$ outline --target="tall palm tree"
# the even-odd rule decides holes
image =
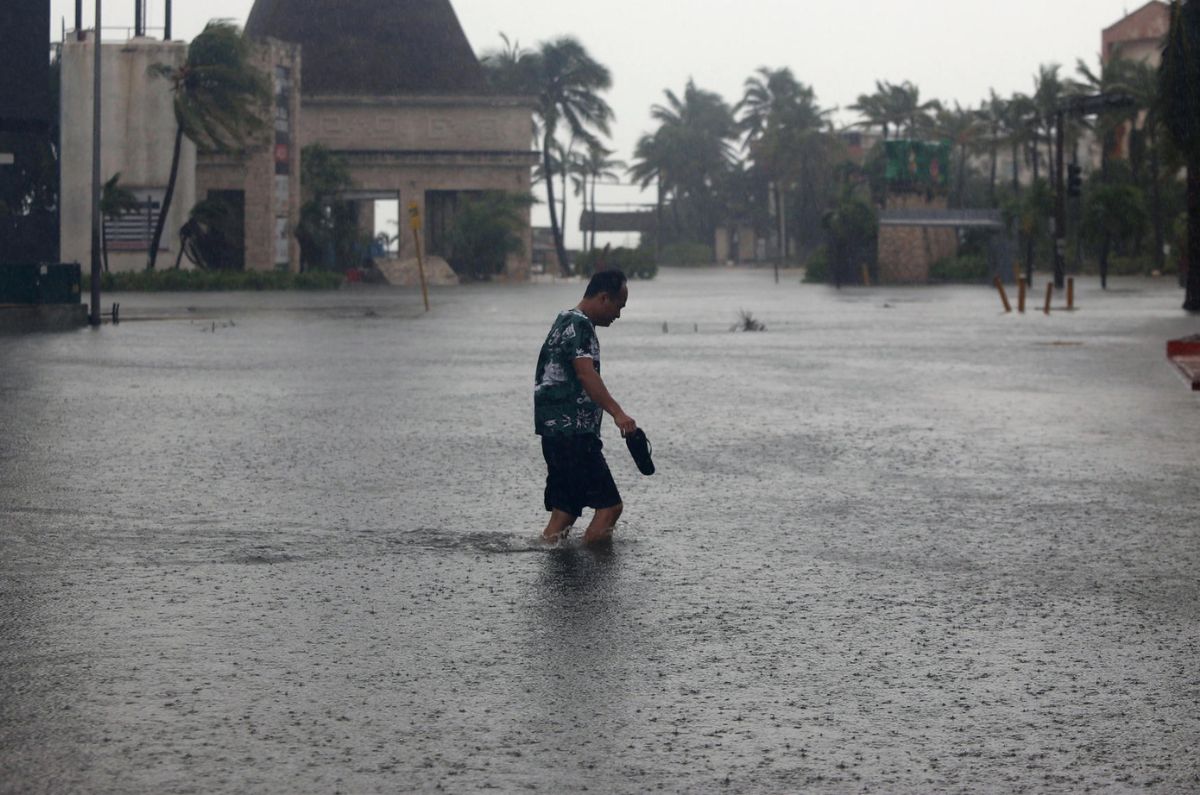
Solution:
[[[1036,110],[1033,100],[1026,95],[1017,92],[1006,102],[1005,127],[1007,139],[1011,148],[1012,168],[1012,189],[1014,194],[1020,194],[1020,170],[1021,152],[1025,150],[1033,138]],[[1038,178],[1036,152],[1032,162],[1034,181]]]
[[[979,112],[980,120],[986,128],[987,144],[989,155],[989,201],[993,206],[996,202],[997,167],[999,147],[1003,139],[1007,114],[1007,101],[997,95],[994,89],[989,89],[989,99],[983,103]]]
[[[611,158],[613,151],[594,142],[587,147],[586,153],[581,156],[575,181],[576,193],[583,199],[586,210],[590,205],[591,214],[589,250],[595,250],[596,224],[596,185],[603,180],[619,180],[617,169],[625,169],[626,165],[623,161]]]
[[[663,91],[667,102],[651,106],[651,117],[659,122],[656,151],[672,165],[664,170],[669,179],[667,186],[675,197],[672,209],[686,214],[686,228],[695,241],[708,241],[718,221],[717,215],[720,211],[714,193],[723,176],[735,162],[734,141],[737,129],[732,110],[718,94],[698,88],[690,78],[681,97],[671,90]]]
[[[608,69],[593,59],[583,46],[575,38],[565,37],[542,43],[536,54],[531,54],[532,62],[528,68],[535,81],[536,95],[535,113],[542,141],[543,168],[552,230],[561,270],[565,276],[570,273],[562,227],[559,221],[554,193],[554,168],[549,159],[560,129],[586,145],[599,140],[597,133],[608,137],[613,112],[600,93],[611,87],[611,76]]]
[[[1038,72],[1034,77],[1035,90],[1032,99],[1036,110],[1036,114],[1032,145],[1035,159],[1035,172],[1038,156],[1039,137],[1043,136],[1047,149],[1047,156],[1050,185],[1055,184],[1056,177],[1055,138],[1056,121],[1059,105],[1068,87],[1059,76],[1060,64],[1044,64],[1039,66]]]
[[[885,91],[883,82],[876,81],[877,90],[875,94],[860,94],[855,104],[849,105],[849,109],[857,112],[863,117],[859,125],[869,128],[877,125],[880,129],[884,140],[888,140],[890,129],[891,119],[883,100]]]
[[[956,102],[953,108],[938,109],[936,120],[936,129],[939,134],[949,140],[958,150],[957,202],[960,208],[964,206],[965,181],[969,154],[985,131],[985,124],[981,119],[978,111],[963,108]]]
[[[774,187],[774,197],[778,208],[788,187],[794,184],[800,188],[800,214],[825,201],[814,200],[815,189],[832,185],[832,165],[829,158],[832,140],[827,121],[830,111],[819,108],[813,89],[796,80],[788,68],[773,70],[763,67],[745,81],[743,98],[734,110],[740,111],[739,128],[746,135],[744,143],[754,165]],[[818,180],[817,169],[830,172]]]
[[[240,151],[251,145],[266,126],[264,118],[270,95],[269,80],[250,62],[250,45],[235,25],[221,21],[211,21],[191,43],[185,62],[179,67],[159,63],[150,67],[150,74],[168,79],[172,84],[174,112],[177,125],[169,177],[150,247],[147,269],[153,270],[177,180],[183,137],[187,136],[202,151]]]
[[[919,88],[910,82],[906,81],[898,85],[887,84],[887,97],[884,104],[899,122],[905,126],[907,136],[913,139],[918,138],[921,133],[932,130],[935,126],[935,113],[942,108],[940,102],[936,100],[921,102]]]
[[[1149,162],[1150,204],[1149,210],[1154,233],[1154,254],[1156,267],[1161,271],[1165,265],[1165,222],[1162,197],[1162,187],[1163,177],[1161,164],[1162,116],[1159,98],[1159,84],[1157,70],[1145,62],[1138,61],[1129,64],[1125,87],[1136,102],[1136,107],[1141,110],[1140,118],[1137,123],[1140,127],[1139,134],[1144,135]]]
[[[1184,309],[1190,312],[1200,312],[1200,0],[1175,0],[1171,6],[1171,23],[1159,72],[1160,86],[1160,110],[1165,131],[1187,160],[1187,229],[1186,254],[1187,276]]]
[[[672,161],[674,153],[667,140],[669,133],[661,128],[653,134],[648,133],[641,136],[635,145],[633,162],[627,168],[628,175],[643,191],[653,183],[656,187],[655,238],[656,255],[662,244],[663,214],[668,182],[674,180],[675,165]]]
[[[1133,62],[1118,57],[1102,63],[1098,71],[1094,71],[1081,59],[1077,59],[1076,72],[1081,79],[1078,89],[1093,93],[1130,93],[1130,80],[1133,70]],[[1101,142],[1101,173],[1107,178],[1109,162],[1114,155],[1120,152],[1125,134],[1138,114],[1138,108],[1101,111],[1092,127]]]

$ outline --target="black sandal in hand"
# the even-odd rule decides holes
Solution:
[[[654,474],[655,467],[651,457],[652,447],[645,433],[640,427],[625,437],[626,444],[640,472],[648,476]]]

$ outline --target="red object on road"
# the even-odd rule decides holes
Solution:
[[[1167,342],[1167,357],[1176,367],[1190,384],[1193,391],[1200,391],[1200,334],[1189,337]]]

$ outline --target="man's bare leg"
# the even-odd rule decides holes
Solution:
[[[614,506],[602,509],[597,509],[583,536],[582,541],[585,545],[610,540],[617,522],[623,510],[623,504],[619,503]]]
[[[574,522],[576,517],[564,511],[555,508],[551,513],[548,523],[542,534],[542,539],[548,543],[555,543],[564,538],[568,529]]]

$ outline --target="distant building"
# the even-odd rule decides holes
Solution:
[[[400,259],[415,257],[414,243],[407,231],[407,209],[414,203],[422,217],[425,254],[449,257],[449,235],[460,200],[485,191],[529,192],[536,154],[531,148],[532,99],[497,96],[490,91],[482,69],[448,0],[256,0],[246,25],[248,37],[286,42],[299,46],[303,72],[290,147],[297,152],[308,144],[321,144],[347,161],[354,186],[342,198],[358,203],[360,228],[373,229],[375,201],[398,200],[401,214]],[[510,256],[506,274],[517,279],[528,277],[532,240],[525,210],[524,253]]]
[[[449,235],[461,199],[487,191],[529,193],[536,154],[531,147],[531,98],[494,96],[448,0],[256,0],[244,33],[254,41],[252,62],[268,76],[273,94],[267,139],[240,154],[199,154],[185,138],[179,173],[159,255],[160,267],[174,263],[179,253],[179,232],[198,200],[215,199],[234,211],[226,234],[240,243],[241,259],[232,265],[251,270],[299,270],[301,253],[295,235],[302,200],[301,152],[307,144],[321,144],[347,161],[353,186],[338,198],[356,204],[359,228],[368,234],[374,230],[376,201],[394,201],[400,206],[399,258],[415,257],[415,244],[408,228],[407,207],[414,204],[421,216],[424,252],[433,257],[449,255]],[[141,270],[146,262],[150,238],[167,184],[175,129],[170,82],[147,74],[151,64],[181,65],[187,57],[187,43],[137,37],[123,43],[103,44],[103,180],[119,172],[122,186],[132,190],[143,208],[106,223],[112,270]],[[63,46],[62,258],[86,262],[90,245],[91,35],[81,42],[70,36]],[[526,210],[523,253],[509,257],[506,276],[527,278],[533,244]]]
[[[1102,63],[1107,64],[1116,59],[1142,62],[1156,68],[1161,64],[1164,41],[1170,29],[1170,6],[1159,0],[1153,0],[1102,31],[1102,44],[1101,55]],[[1129,150],[1129,131],[1126,127],[1118,137],[1111,154],[1117,157],[1127,157]],[[1144,120],[1144,112],[1138,122],[1139,127]]]
[[[1103,64],[1118,58],[1145,62],[1156,67],[1160,64],[1164,39],[1169,31],[1170,21],[1170,8],[1168,4],[1159,0],[1153,0],[1102,31],[1101,38],[1102,42],[1101,57]]]

